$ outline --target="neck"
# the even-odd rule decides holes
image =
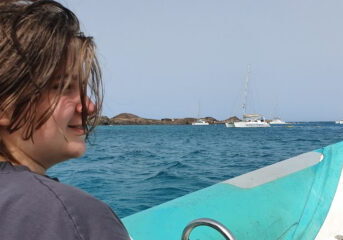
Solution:
[[[9,152],[15,161],[11,161],[11,160],[2,156],[0,156],[0,161],[3,162],[10,162],[14,165],[20,165],[28,167],[31,171],[41,175],[44,175],[46,171],[47,168],[37,161],[23,153],[20,149],[14,148],[10,146],[7,146],[7,148]]]

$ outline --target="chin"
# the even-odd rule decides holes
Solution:
[[[78,144],[78,146],[74,146],[70,149],[69,153],[69,157],[72,158],[76,158],[80,157],[84,155],[86,150],[85,144]]]

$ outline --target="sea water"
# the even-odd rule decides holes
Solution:
[[[273,126],[269,128],[227,128],[223,125],[196,126],[186,125],[117,126],[99,126],[91,137],[87,152],[84,157],[62,163],[49,170],[48,175],[58,177],[61,182],[80,188],[108,204],[121,218],[181,196],[236,176],[321,147],[343,140],[343,125],[326,122],[313,122],[311,123],[300,123],[283,126]]]

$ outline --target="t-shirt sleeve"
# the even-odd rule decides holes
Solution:
[[[46,186],[55,196],[57,201],[61,204],[61,208],[67,214],[65,214],[69,219],[70,224],[72,224],[75,231],[79,238],[83,240],[130,240],[129,235],[123,224],[109,206],[99,200],[80,190],[60,183],[49,180],[45,181],[43,179],[42,184]]]

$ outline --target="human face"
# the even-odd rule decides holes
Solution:
[[[82,125],[82,120],[81,116],[82,110],[79,85],[78,81],[75,75],[68,75],[65,81],[69,84],[65,86],[65,90],[57,102],[56,107],[51,117],[38,129],[33,133],[33,140],[22,140],[22,129],[10,134],[2,133],[2,138],[8,148],[15,152],[14,156],[25,157],[41,165],[46,169],[59,162],[72,158],[81,156],[85,151],[85,134]],[[42,101],[38,109],[38,113],[44,111],[51,106],[51,102],[56,97],[58,81],[52,86],[48,93],[43,94]],[[86,113],[90,114],[94,112],[95,108],[94,104],[87,98],[86,100],[88,108]]]

